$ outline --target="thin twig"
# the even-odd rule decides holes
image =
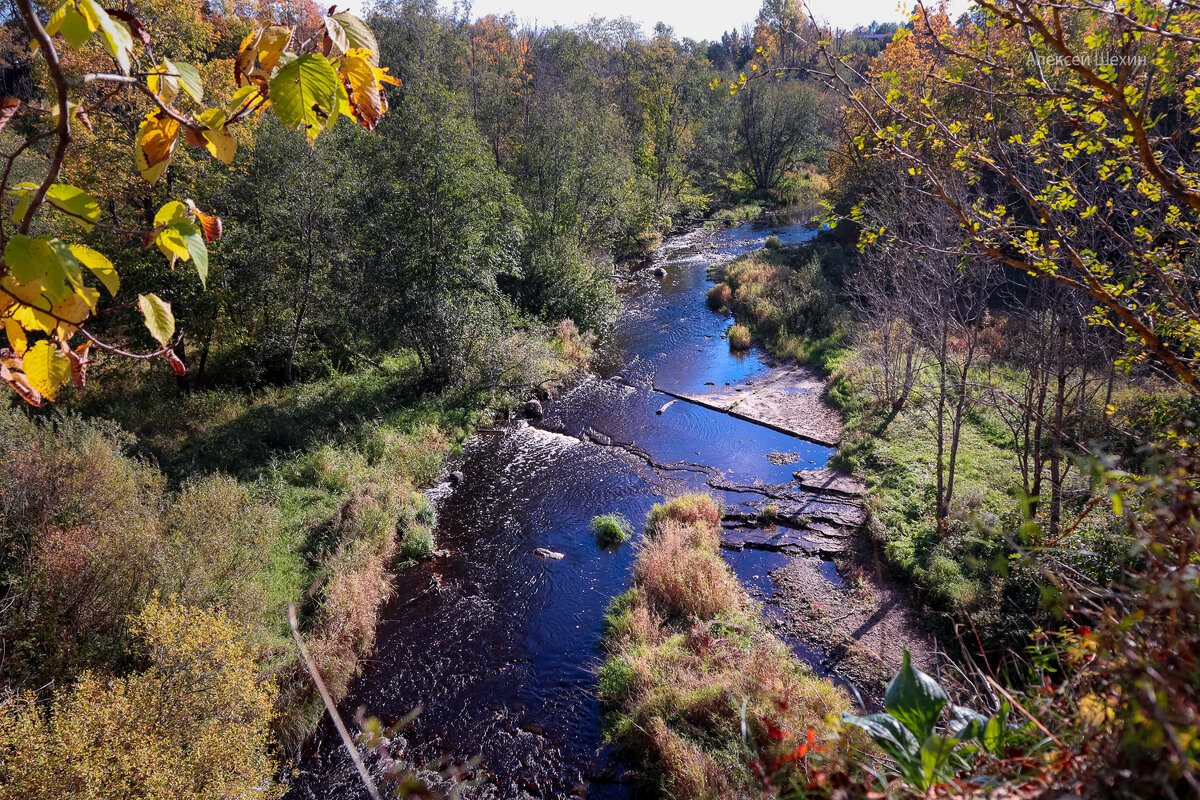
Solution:
[[[288,618],[292,633],[302,659],[316,686],[327,710],[342,740],[344,746],[354,763],[361,779],[372,800],[383,800],[365,765],[354,741],[347,729],[325,684],[304,643],[299,630],[295,604],[289,604]]]

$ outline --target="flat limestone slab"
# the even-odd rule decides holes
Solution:
[[[816,371],[805,365],[788,364],[774,367],[747,380],[730,386],[713,386],[702,392],[676,393],[657,389],[665,394],[723,412],[824,446],[836,447],[840,439],[844,422],[839,413],[827,406],[823,399],[824,381]]]
[[[866,484],[859,478],[828,468],[812,470],[802,470],[794,473],[794,478],[797,484],[802,488],[809,491],[826,493],[831,492],[859,497],[865,495],[867,490]]]

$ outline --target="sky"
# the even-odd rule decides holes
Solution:
[[[762,0],[472,0],[471,17],[514,12],[520,22],[550,26],[557,24],[572,26],[586,21],[593,16],[618,17],[627,16],[643,24],[644,29],[650,30],[656,22],[663,21],[674,28],[676,35],[696,39],[718,39],[723,32],[753,22]],[[850,28],[873,21],[899,21],[904,17],[897,0],[809,0],[809,4],[818,21],[826,21],[837,27]],[[965,9],[967,0],[959,0],[951,5],[957,11]],[[448,9],[449,0],[438,0]],[[911,0],[904,3],[907,8]]]

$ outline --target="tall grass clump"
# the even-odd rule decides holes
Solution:
[[[610,513],[594,517],[591,523],[599,544],[603,547],[611,547],[618,546],[629,539],[633,530],[631,524],[623,517],[614,513]]]
[[[729,345],[731,350],[745,350],[750,347],[751,335],[749,328],[744,325],[738,324],[734,324],[728,331],[727,336]]]
[[[639,767],[642,778],[666,796],[682,800],[747,797],[804,787],[811,746],[817,743],[834,759],[838,715],[851,707],[845,694],[798,663],[785,646],[762,628],[760,613],[720,555],[720,509],[711,496],[692,493],[657,506],[650,513],[635,569],[633,588],[612,602],[605,623],[605,645],[608,657],[598,674],[600,696],[606,709],[606,739],[617,743]]]
[[[727,307],[731,304],[732,298],[732,291],[728,284],[721,282],[712,287],[707,294],[707,303],[710,308],[714,310],[719,310]]]

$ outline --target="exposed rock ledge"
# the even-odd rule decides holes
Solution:
[[[737,385],[713,386],[709,391],[678,393],[656,387],[662,393],[716,410],[825,446],[836,447],[841,437],[843,422],[841,415],[825,403],[823,397],[825,385],[819,373],[808,365],[787,364],[776,366]]]

